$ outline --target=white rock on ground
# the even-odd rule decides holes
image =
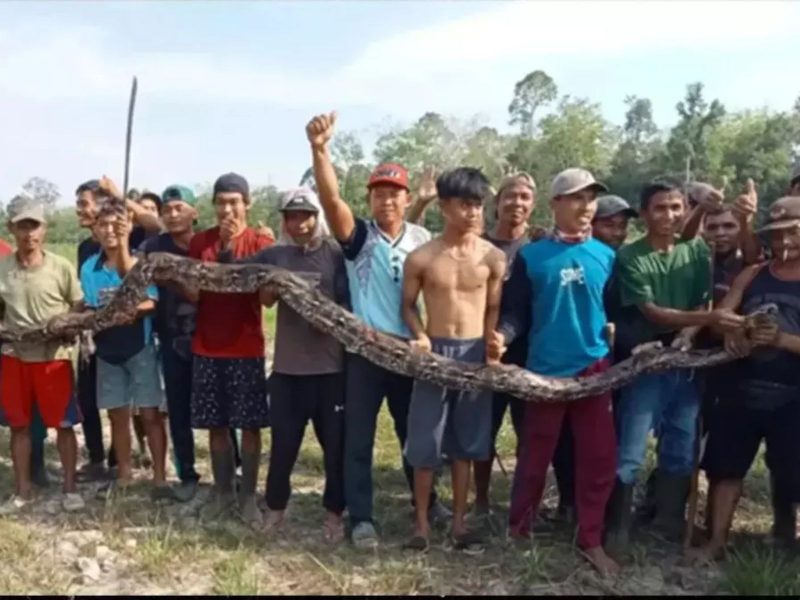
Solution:
[[[66,540],[58,541],[56,548],[56,556],[61,560],[68,563],[73,563],[78,557],[80,553],[78,547],[73,542]]]
[[[97,560],[87,557],[80,557],[77,562],[77,567],[84,577],[85,580],[95,581],[99,581],[101,574],[101,570]]]
[[[112,550],[104,545],[98,545],[95,552],[95,557],[98,561],[102,563],[106,561],[113,561],[117,557],[117,553]]]

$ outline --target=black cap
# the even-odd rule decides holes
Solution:
[[[249,196],[249,185],[246,179],[242,176],[235,173],[228,173],[220,176],[216,181],[213,188],[213,194],[215,197],[217,193],[234,192],[240,193],[245,197]]]
[[[162,200],[160,196],[156,193],[148,190],[144,190],[139,197],[137,201],[140,202],[146,200],[152,200],[160,210],[162,204]]]
[[[594,219],[602,219],[614,216],[618,214],[622,214],[626,217],[631,218],[638,218],[638,212],[631,208],[627,201],[620,197],[615,195],[605,195],[597,198],[597,209]]]

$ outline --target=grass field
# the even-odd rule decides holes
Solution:
[[[400,453],[386,409],[380,413],[374,465],[376,518],[384,543],[376,552],[357,552],[347,542],[332,548],[322,541],[322,455],[309,430],[293,478],[293,492],[286,529],[273,537],[252,533],[234,520],[203,525],[196,514],[208,492],[208,458],[206,434],[196,434],[198,461],[204,484],[196,500],[186,506],[155,506],[149,501],[146,471],[136,473],[142,481],[125,497],[112,502],[96,501],[94,486],[82,487],[89,508],[77,516],[60,512],[55,485],[42,494],[30,512],[0,521],[0,594],[208,594],[231,595],[260,594],[555,594],[663,595],[738,594],[800,594],[800,565],[771,550],[766,540],[771,520],[764,462],[760,457],[747,481],[745,496],[736,518],[733,556],[724,564],[700,567],[682,566],[678,547],[640,535],[619,579],[607,582],[595,576],[577,553],[572,529],[543,530],[530,545],[520,546],[505,542],[504,524],[514,461],[514,439],[508,422],[503,426],[497,447],[508,476],[495,465],[493,495],[496,511],[489,532],[491,544],[481,557],[467,557],[447,549],[444,530],[436,533],[429,555],[407,555],[399,548],[411,531],[411,507],[400,465]],[[12,492],[11,462],[4,450],[0,459],[0,492],[4,497]],[[49,465],[57,476],[57,460],[52,435],[46,451]],[[261,493],[267,464],[270,434],[265,430]],[[449,503],[449,477],[445,472],[438,489]],[[556,496],[552,486],[546,491],[545,506],[552,509]],[[0,430],[0,447],[8,448],[7,430]],[[264,322],[274,322],[274,312]]]

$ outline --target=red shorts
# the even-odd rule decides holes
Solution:
[[[71,361],[65,360],[58,360],[46,362],[25,362],[11,356],[3,355],[0,364],[0,400],[8,425],[13,428],[22,428],[30,426],[32,417],[32,409],[35,401],[44,425],[49,428],[69,428],[81,422],[81,416],[73,394],[73,377]]]

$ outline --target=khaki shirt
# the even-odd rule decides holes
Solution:
[[[74,268],[68,260],[45,250],[42,265],[32,268],[26,268],[20,265],[15,252],[0,260],[0,301],[4,307],[3,326],[10,331],[39,327],[47,323],[51,318],[68,312],[73,304],[81,300],[83,296]],[[3,343],[3,353],[27,362],[43,362],[55,360],[69,360],[72,356],[74,346],[56,340],[44,342]]]

